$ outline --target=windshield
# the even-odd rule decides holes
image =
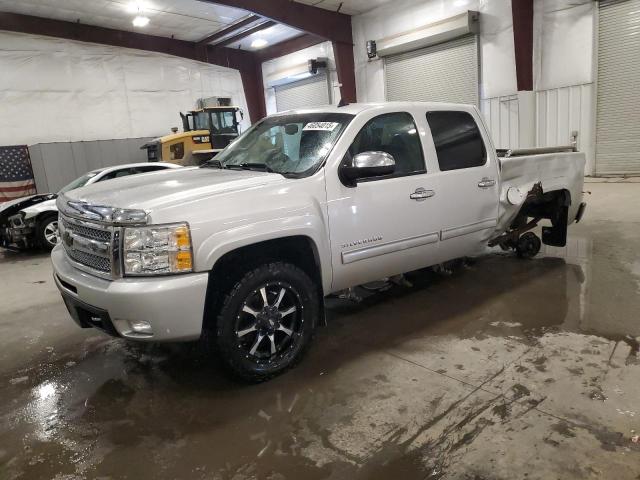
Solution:
[[[212,129],[213,133],[234,133],[236,129],[235,128],[235,113],[232,111],[213,111],[212,114],[212,123],[213,121]]]
[[[209,130],[210,127],[209,122],[209,116],[208,112],[194,112],[193,118],[194,122],[194,130]]]
[[[235,166],[262,169],[273,172],[298,176],[306,176],[314,173],[323,162],[344,129],[352,119],[353,115],[338,113],[312,113],[306,114],[279,115],[267,118],[255,125],[214,158],[214,162],[219,162],[223,168],[231,168]]]
[[[100,172],[93,171],[95,172],[90,172],[76,179],[61,189],[59,192],[61,194],[74,189],[79,188],[87,184],[88,181]]]

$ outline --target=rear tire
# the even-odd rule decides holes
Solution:
[[[57,214],[49,214],[38,220],[36,227],[36,243],[42,248],[47,251],[51,251],[59,241],[58,217]]]
[[[281,262],[275,262],[261,265],[245,273],[226,293],[217,317],[214,339],[223,361],[234,374],[249,382],[260,382],[282,373],[299,362],[309,348],[320,311],[317,287],[308,275],[295,265]]]
[[[541,241],[539,237],[532,232],[526,232],[519,238],[516,246],[516,250],[518,257],[523,258],[532,258],[539,253],[541,246]]]

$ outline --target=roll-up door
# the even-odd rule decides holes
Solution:
[[[385,57],[386,98],[390,101],[432,101],[462,103],[478,105],[479,74],[477,36],[469,35],[457,39],[420,49],[396,55]]]
[[[599,12],[598,63],[596,149],[596,174],[640,174],[640,36],[638,28],[640,24],[640,0],[626,0],[624,1],[601,1]]]
[[[277,111],[281,111],[330,104],[329,91],[329,87],[327,75],[323,73],[298,81],[275,87],[276,101]]]

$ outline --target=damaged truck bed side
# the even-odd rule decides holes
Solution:
[[[530,229],[544,221],[542,241],[551,245],[565,245],[568,225],[582,217],[584,153],[554,150],[497,152],[476,107],[465,105],[407,102],[324,107],[284,112],[262,119],[204,166],[120,179],[70,191],[58,197],[63,241],[52,252],[55,280],[72,317],[81,327],[97,327],[113,335],[140,341],[203,340],[216,348],[232,371],[249,380],[263,380],[284,371],[302,357],[323,314],[322,298],[370,282],[484,252],[489,244],[515,250],[521,257],[531,257],[540,249],[540,240]]]
[[[505,249],[514,248],[520,254],[526,256],[537,253],[537,250],[518,249],[518,241],[524,233],[536,227],[541,220],[548,220],[551,225],[542,226],[542,243],[553,246],[566,246],[567,226],[573,221],[579,222],[584,212],[586,205],[582,200],[585,158],[584,153],[574,151],[574,147],[555,147],[549,148],[498,151],[501,185],[498,230],[504,232],[488,241],[489,246],[499,245]]]

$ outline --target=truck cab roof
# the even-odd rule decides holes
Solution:
[[[306,113],[345,113],[355,115],[362,113],[369,110],[378,110],[382,112],[389,112],[410,109],[418,107],[430,110],[442,110],[473,111],[477,110],[474,105],[453,103],[435,102],[383,102],[355,103],[339,106],[327,105],[318,107],[289,110],[277,113],[273,115],[301,114]]]

